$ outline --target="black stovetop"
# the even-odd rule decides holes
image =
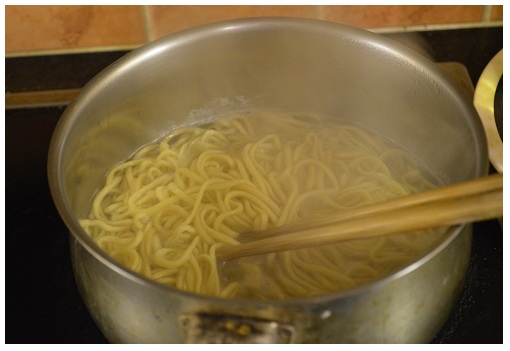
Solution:
[[[5,109],[5,189],[5,343],[106,343],[107,341],[92,320],[78,292],[72,270],[69,252],[69,235],[54,206],[49,191],[46,172],[46,164],[49,142],[55,126],[65,106],[52,107]],[[500,224],[494,220],[474,224],[473,250],[466,282],[458,302],[449,320],[433,343],[503,343],[503,238]],[[51,88],[68,88],[79,87],[99,70],[123,53],[99,53],[56,57],[6,58],[6,92]],[[483,68],[502,47],[502,28],[482,28],[473,30],[441,31],[424,32],[419,34],[435,51],[433,56],[439,61],[458,61],[466,66],[472,80],[476,82]],[[51,83],[44,79],[30,87],[34,74],[19,73],[26,69],[47,74],[48,65],[54,65]],[[104,64],[88,65],[92,58],[96,63],[104,59]],[[62,73],[57,70],[65,70],[66,64],[74,69]],[[90,68],[77,70],[76,65]],[[23,83],[18,80],[21,76],[25,77]]]

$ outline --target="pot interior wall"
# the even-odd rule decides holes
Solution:
[[[320,22],[305,27],[294,21],[272,23],[263,21],[243,26],[225,24],[205,30],[193,30],[160,40],[131,53],[110,67],[86,87],[75,104],[66,113],[69,117],[62,161],[65,194],[75,214],[82,215],[94,190],[98,188],[106,171],[113,165],[129,157],[137,148],[160,137],[165,133],[181,125],[203,121],[213,116],[241,109],[279,109],[310,112],[343,120],[377,131],[404,147],[424,162],[445,184],[474,178],[480,169],[480,161],[484,153],[483,140],[472,117],[473,111],[451,83],[432,65],[421,56],[383,38],[361,31]]]

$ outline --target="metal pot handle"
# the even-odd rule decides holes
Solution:
[[[291,325],[285,324],[270,320],[240,316],[198,312],[182,314],[179,319],[181,329],[184,334],[186,343],[191,344],[206,344],[204,343],[219,344],[248,343],[252,344],[261,343],[291,343],[296,329]]]

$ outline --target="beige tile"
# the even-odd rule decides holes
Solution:
[[[135,45],[144,43],[146,37],[141,8],[137,6],[6,6],[5,10],[6,24],[6,39],[5,44],[7,53],[20,51],[47,50],[101,46]]]
[[[491,9],[490,20],[495,21],[502,21],[503,19],[503,6],[501,5],[493,5]]]
[[[417,25],[474,22],[481,21],[483,14],[483,6],[467,6],[439,5],[421,6],[423,5],[395,6],[369,5],[367,6],[324,6],[323,13],[324,19],[342,23],[353,26],[367,28]]]
[[[238,18],[266,16],[279,16],[294,17],[317,18],[318,10],[317,6],[286,5],[272,6],[255,5],[239,6],[226,6],[207,5],[203,6],[150,6],[149,10],[152,27],[153,39],[175,32],[185,29],[209,23]]]

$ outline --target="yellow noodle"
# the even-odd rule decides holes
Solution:
[[[332,123],[312,114],[294,114],[262,112],[249,115],[237,114],[220,118],[210,126],[182,128],[173,132],[159,142],[144,147],[129,160],[112,168],[105,178],[105,183],[93,199],[89,216],[81,220],[84,230],[101,248],[126,267],[160,283],[191,292],[229,298],[285,299],[291,297],[319,295],[354,287],[390,273],[411,262],[441,240],[440,231],[426,231],[383,238],[363,239],[332,245],[246,258],[223,264],[216,261],[215,250],[225,245],[237,245],[239,237],[246,232],[272,228],[330,212],[345,210],[425,190],[434,186],[416,166],[410,155],[355,126]]]

